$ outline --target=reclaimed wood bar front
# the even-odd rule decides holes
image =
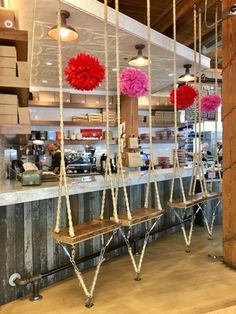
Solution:
[[[2,184],[0,191],[0,250],[1,254],[0,265],[0,303],[3,304],[29,293],[31,289],[29,285],[25,287],[13,287],[9,285],[9,277],[14,273],[19,273],[23,279],[35,275],[42,274],[69,263],[68,259],[63,250],[51,236],[55,224],[57,200],[57,188],[56,183],[46,183],[39,187],[21,187],[20,183],[15,182],[11,184]],[[85,177],[69,179],[69,188],[74,224],[88,221],[99,217],[102,196],[103,176],[94,176],[90,182],[91,177]],[[128,196],[130,200],[131,209],[143,207],[145,194],[146,173],[126,173],[126,180],[128,187]],[[97,264],[97,257],[90,257],[100,250],[100,238],[98,237],[79,244],[79,259],[89,257],[80,266],[84,270]],[[158,185],[163,208],[167,208],[169,197],[172,173],[172,169],[157,170]],[[168,229],[168,232],[175,232],[180,228],[171,209],[169,209],[161,219],[157,230]],[[69,268],[55,274],[43,278],[40,286],[44,287],[68,277],[72,275],[72,269]],[[106,257],[110,258],[126,252],[126,247],[122,246],[123,242],[121,236],[117,234],[111,246],[114,250],[107,253]],[[108,190],[104,217],[109,218],[112,214],[112,206],[111,197]],[[143,224],[134,227],[133,238],[141,239],[146,230]],[[185,185],[188,185],[192,169],[181,169]],[[121,213],[126,208],[121,190],[119,194],[118,207]],[[67,227],[67,220],[64,199],[61,216],[62,226]],[[151,205],[155,209],[154,187],[151,185]],[[151,240],[157,239],[161,234],[157,233],[152,236]]]

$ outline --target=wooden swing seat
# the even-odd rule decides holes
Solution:
[[[75,225],[73,226],[75,235],[76,236],[72,237],[69,234],[69,228],[66,228],[59,231],[59,233],[54,232],[53,231],[52,236],[55,240],[68,244],[73,245],[93,238],[98,236],[103,235],[112,231],[119,228],[119,224],[108,219],[95,219],[97,220],[92,220],[81,224]]]
[[[186,196],[186,203],[185,201],[184,203],[182,199],[173,200],[171,203],[170,201],[167,203],[169,207],[173,208],[177,208],[184,209],[191,207],[200,203],[201,203],[205,202],[209,200],[213,200],[221,197],[221,192],[207,192],[207,196],[206,196],[202,193],[197,193],[191,196]]]
[[[121,214],[119,216],[119,223],[123,226],[130,226],[144,222],[150,220],[159,216],[163,215],[163,211],[161,210],[150,208],[139,208],[141,209],[137,209],[131,212],[132,218],[131,220],[128,220],[127,213]]]

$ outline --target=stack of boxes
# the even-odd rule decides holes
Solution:
[[[18,109],[18,99],[16,95],[4,94],[0,94],[0,124],[17,124],[18,122],[18,115],[17,117]]]
[[[117,115],[115,110],[109,110],[108,118],[110,123],[115,124],[117,119]],[[105,124],[107,118],[107,114],[106,110],[103,110],[102,115],[102,120]]]
[[[3,77],[5,76],[11,78],[15,78],[16,76],[16,63],[17,65],[16,56],[16,51],[15,47],[5,46],[0,46],[0,76]]]

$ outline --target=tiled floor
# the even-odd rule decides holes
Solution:
[[[1,307],[0,314],[82,314],[86,313],[99,314],[166,314],[171,313],[175,314],[219,313],[236,313],[236,272],[230,269],[218,260],[213,260],[208,257],[208,253],[213,253],[220,256],[222,252],[221,243],[221,229],[217,227],[213,241],[208,241],[206,230],[202,228],[194,229],[191,253],[185,253],[182,233],[167,236],[149,245],[146,254],[143,265],[142,281],[137,282],[133,280],[134,275],[128,255],[111,260],[102,266],[95,295],[95,306],[89,310],[83,306],[85,298],[76,278],[61,282],[42,291],[43,301],[36,303],[30,303],[27,298],[18,300]],[[88,282],[93,274],[93,269],[84,275]]]

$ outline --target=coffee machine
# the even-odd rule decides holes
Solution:
[[[96,172],[96,157],[94,156],[95,152],[95,148],[93,147],[86,147],[84,152],[78,152],[68,153],[65,155],[67,162],[67,173],[70,174],[81,174],[92,173]]]

